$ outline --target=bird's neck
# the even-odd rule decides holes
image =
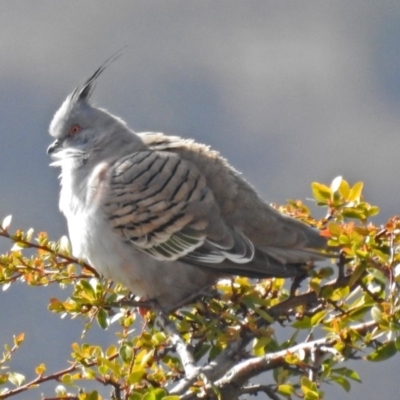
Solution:
[[[66,216],[71,213],[75,213],[78,211],[83,209],[85,205],[85,200],[87,196],[87,180],[88,174],[86,169],[87,167],[87,161],[77,159],[73,160],[69,160],[63,163],[60,177],[61,181],[61,188],[59,208]]]

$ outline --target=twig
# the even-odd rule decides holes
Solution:
[[[309,380],[315,382],[317,382],[318,373],[320,370],[323,359],[324,353],[323,349],[331,349],[327,346],[323,346],[319,347],[316,347],[310,350],[310,359],[312,363],[312,364],[309,370]]]
[[[17,388],[1,394],[1,398],[2,400],[28,390],[33,386],[41,384],[47,381],[57,380],[64,375],[75,371],[81,367],[74,363],[71,366],[65,369],[47,376],[39,376],[31,381]]]
[[[71,366],[65,369],[46,376],[40,375],[36,378],[29,382],[17,388],[1,394],[0,399],[3,400],[7,398],[26,391],[45,382],[54,380],[57,381],[64,375],[76,371],[81,368],[81,365],[74,362]],[[93,360],[95,361],[87,362],[85,366],[89,367],[97,364],[97,360]],[[112,360],[118,357],[120,355],[116,354],[108,358],[108,360]],[[73,397],[70,399],[74,399]],[[60,398],[63,399],[63,397]]]
[[[271,400],[281,400],[270,386],[266,385],[250,385],[242,388],[241,393],[241,394],[245,394],[256,395],[261,392],[265,393]]]
[[[168,317],[165,313],[159,311],[158,321],[163,330],[168,334],[172,344],[173,345],[181,360],[185,373],[185,378],[189,380],[195,379],[198,375],[200,371],[200,367],[197,367],[192,353],[189,349],[189,345],[184,342],[176,328],[174,324]]]
[[[221,352],[217,358],[208,364],[201,368],[201,372],[212,382],[219,379],[236,365],[240,359],[240,354],[251,341],[254,335],[247,334],[245,330],[241,338],[229,344],[225,350]],[[266,312],[276,321],[278,320],[290,310],[300,306],[308,305],[318,303],[325,300],[320,299],[314,291],[291,297],[284,301],[275,305]],[[195,376],[190,379],[185,376],[169,393],[181,395],[185,393],[195,381]],[[335,289],[339,287],[346,286],[350,280],[350,276],[344,277],[342,281],[335,280],[325,285],[322,289],[328,287]],[[258,328],[268,326],[272,324],[264,319],[260,318],[258,322]]]
[[[7,238],[16,243],[20,243],[24,244],[27,248],[33,248],[47,252],[70,263],[81,265],[85,269],[91,271],[96,277],[100,276],[96,270],[92,267],[83,261],[77,259],[73,257],[68,256],[59,253],[47,246],[38,244],[21,239],[16,239],[11,236],[6,230],[0,228],[0,236]]]

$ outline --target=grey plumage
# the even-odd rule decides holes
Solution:
[[[325,257],[321,251],[327,244],[318,231],[296,220],[280,214],[259,197],[255,190],[216,152],[201,144],[174,136],[167,136],[161,133],[134,133],[123,121],[104,110],[91,105],[90,98],[96,80],[106,66],[101,66],[83,86],[75,89],[54,116],[50,126],[50,133],[56,140],[47,150],[54,160],[53,165],[62,167],[61,180],[60,208],[66,217],[74,255],[87,261],[102,274],[124,284],[135,294],[143,298],[156,300],[165,311],[170,311],[186,303],[213,284],[221,277],[233,274],[259,278],[275,276],[292,277],[301,274],[304,263]]]

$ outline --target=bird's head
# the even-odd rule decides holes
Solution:
[[[77,87],[66,99],[55,114],[49,128],[49,132],[56,140],[48,147],[47,152],[56,161],[51,165],[58,166],[62,166],[64,161],[74,161],[81,163],[100,154],[102,154],[114,147],[124,148],[127,144],[141,146],[141,140],[127,126],[125,122],[103,109],[98,108],[91,104],[90,98],[95,86],[96,80],[106,67],[107,61],[81,86]]]

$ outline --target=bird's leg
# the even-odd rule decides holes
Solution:
[[[346,259],[346,255],[345,254],[342,250],[340,253],[339,259],[337,263],[338,271],[337,283],[343,282],[342,281],[346,278],[345,269],[346,262],[347,262],[350,260]]]
[[[294,296],[296,291],[300,286],[302,282],[306,279],[308,275],[307,271],[304,271],[301,275],[294,277],[290,288],[290,296]]]

